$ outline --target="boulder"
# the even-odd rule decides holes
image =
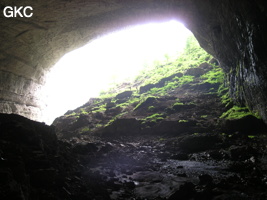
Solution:
[[[222,142],[222,138],[218,135],[214,134],[200,134],[198,135],[192,135],[186,136],[181,140],[179,144],[179,148],[183,151],[189,153],[193,153],[202,151],[209,150],[217,146],[215,145]]]
[[[107,115],[115,116],[121,113],[122,109],[121,107],[115,107],[113,108],[107,109],[105,112],[106,116]]]
[[[116,103],[108,102],[110,103],[106,103],[106,109],[109,109],[116,106]]]
[[[90,119],[88,115],[81,114],[78,119],[72,126],[70,129],[71,130],[75,130],[82,127],[89,125],[90,121]]]
[[[181,77],[184,75],[181,73],[178,73],[174,74],[170,76],[163,78],[157,83],[154,85],[154,86],[158,88],[163,87],[164,87],[164,86],[167,81],[171,81],[173,78],[177,77]]]
[[[153,88],[156,88],[154,87],[159,88],[164,87],[166,82],[171,80],[176,77],[181,77],[184,75],[181,73],[178,73],[174,74],[170,76],[163,78],[158,82],[154,84],[148,84],[144,86],[141,86],[140,89],[139,93],[141,94],[146,92]]]
[[[116,104],[120,104],[124,103],[128,101],[128,99],[117,99],[115,103]]]
[[[222,129],[226,132],[233,133],[238,131],[246,134],[264,132],[266,129],[267,128],[265,123],[262,120],[255,117],[251,115],[249,115],[239,119],[233,119],[225,120],[221,123]]]
[[[203,83],[202,83],[190,86],[191,89],[199,90],[203,90],[208,91],[212,89],[212,88],[217,89],[220,85],[220,83],[213,83],[205,82]]]
[[[199,77],[205,73],[204,69],[200,68],[189,68],[185,73],[185,75],[189,75],[197,77]]]
[[[87,154],[96,152],[98,149],[98,148],[95,143],[77,143],[73,148],[73,152],[78,154],[87,155]]]
[[[117,94],[115,98],[118,99],[126,99],[131,97],[133,92],[134,91],[124,91],[124,92]]]
[[[213,179],[210,175],[206,174],[202,174],[204,175],[200,175],[199,178],[199,185],[209,185],[213,183]]]
[[[118,119],[106,127],[102,131],[102,135],[105,136],[112,136],[110,137],[125,135],[135,135],[140,133],[141,125],[139,121],[134,118],[128,118],[123,119]]]
[[[237,146],[233,145],[229,148],[231,159],[235,161],[240,160],[244,160],[248,159],[252,157],[255,157],[257,155],[256,150],[249,146],[244,145],[242,146]]]
[[[139,87],[141,88],[140,89],[139,93],[141,94],[146,92],[155,87],[155,85],[153,84],[148,84],[144,86]]]
[[[157,100],[155,97],[148,97],[146,100],[141,103],[140,104],[135,110],[138,110],[146,108],[153,105]]]
[[[196,129],[196,122],[194,121],[182,122],[174,121],[170,121],[164,120],[162,121],[151,128],[152,129],[148,131],[153,134],[157,134],[161,135],[162,134],[175,135],[179,135],[183,133],[190,132],[194,132]]]

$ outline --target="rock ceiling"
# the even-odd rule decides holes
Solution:
[[[41,1],[25,0],[19,1],[2,0],[0,4],[1,8],[0,21],[0,111],[4,113],[17,113],[33,119],[41,119],[41,111],[44,104],[40,90],[45,81],[46,72],[66,53],[85,44],[91,40],[104,34],[127,26],[154,21],[164,21],[172,19],[177,19],[184,23],[186,27],[192,31],[204,49],[218,59],[230,82],[231,93],[237,102],[246,103],[253,109],[259,112],[265,121],[267,121],[267,72],[266,68],[267,62],[266,50],[267,42],[267,26],[266,13],[267,3],[263,0],[238,0],[234,1],[228,0],[144,0],[140,1],[128,0],[104,0],[100,1],[92,0],[53,0]],[[33,16],[29,18],[24,17],[8,18],[4,16],[3,11],[6,6],[31,6],[33,10]]]

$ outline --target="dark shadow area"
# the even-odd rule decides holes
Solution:
[[[0,114],[0,195],[3,200],[17,199],[38,200],[56,200],[67,199],[78,200],[95,199],[99,200],[114,199],[163,199],[193,199],[197,200],[232,199],[262,200],[267,198],[266,187],[266,166],[267,162],[266,147],[266,126],[263,121],[250,114],[244,107],[237,111],[244,116],[233,118],[233,108],[237,108],[222,101],[222,95],[218,93],[220,86],[219,82],[204,83],[201,76],[215,68],[209,67],[214,60],[212,59],[205,64],[199,65],[196,71],[193,67],[185,73],[172,77],[162,79],[159,83],[174,80],[180,82],[183,76],[193,75],[192,80],[167,91],[168,95],[155,97],[151,96],[137,102],[132,100],[136,94],[132,91],[122,92],[113,97],[107,98],[92,99],[87,103],[57,119],[52,126],[32,121],[21,116],[4,114]],[[154,84],[154,88],[164,89],[167,84]],[[144,94],[144,89],[138,93]]]
[[[165,199],[200,200],[267,200],[267,125],[267,39],[267,3],[263,0],[217,0],[129,1],[86,1],[82,0],[70,1],[47,1],[30,2],[34,10],[33,18],[15,18],[9,19],[1,15],[0,34],[0,60],[1,64],[0,77],[0,112],[13,114],[0,114],[0,200],[86,200],[90,199],[103,200],[113,199],[124,200],[161,200]],[[184,65],[181,60],[156,66],[154,71],[147,71],[134,82],[130,89],[120,91],[115,94],[112,90],[106,92],[99,98],[90,99],[87,103],[56,119],[51,127],[14,114],[20,114],[37,120],[43,107],[42,99],[38,96],[48,70],[66,53],[83,45],[90,40],[106,33],[131,25],[154,21],[162,21],[179,18],[195,36],[202,48],[212,55],[193,54],[190,48]],[[0,3],[2,11],[6,3]],[[153,82],[147,80],[153,77]],[[22,2],[28,4],[28,0]]]

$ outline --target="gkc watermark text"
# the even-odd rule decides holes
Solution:
[[[6,18],[17,17],[24,17],[29,18],[33,16],[33,8],[30,6],[19,6],[21,7],[13,6],[14,7],[10,6],[6,6],[3,11],[3,13]]]

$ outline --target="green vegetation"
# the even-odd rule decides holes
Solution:
[[[113,117],[105,126],[105,127],[111,125],[114,121],[118,119],[126,113],[124,112],[122,113],[121,113]]]
[[[84,127],[78,131],[80,132],[78,133],[82,134],[90,131],[90,128],[88,127]]]
[[[127,107],[131,105],[135,107],[139,102],[140,104],[140,98],[134,97],[129,98],[127,101],[126,101],[123,103],[117,104],[117,108],[118,106],[123,108]]]
[[[179,77],[174,78],[177,80],[178,84],[178,86],[182,86],[186,84],[188,84],[194,80],[194,76],[188,75],[183,75],[185,76],[178,78]]]
[[[226,106],[224,107],[227,107],[233,103],[233,102],[229,95],[229,88],[222,84],[221,85],[218,90],[218,94],[221,98],[221,102]]]
[[[97,105],[102,103],[103,101],[103,99],[96,99],[95,101],[94,99],[93,105],[97,106]]]
[[[198,67],[202,63],[207,61],[211,59],[211,56],[201,48],[196,40],[193,35],[187,39],[185,51],[179,55],[178,55],[177,59],[171,62],[161,62],[155,62],[155,66],[148,66],[136,77],[135,82],[140,82],[144,85],[157,83],[162,79],[178,73],[184,73],[188,68]],[[182,85],[190,82],[193,80],[193,76],[184,76],[182,77],[177,77],[164,86],[165,90],[171,89]]]
[[[77,113],[73,112],[71,114],[65,115],[66,117],[75,116],[76,116]],[[78,117],[78,116],[77,115],[77,117]]]
[[[99,124],[101,123],[95,125],[97,126],[94,127],[98,128],[103,127],[103,124]]]
[[[154,113],[156,114],[153,114],[149,116],[144,119],[143,120],[142,124],[144,124],[148,122],[158,122],[163,120],[164,119],[164,115],[159,113]]]
[[[214,84],[218,83],[222,84],[224,80],[224,74],[221,68],[218,67],[220,66],[213,66],[213,70],[208,71],[208,72],[201,76],[201,79],[205,80],[202,82],[207,83]]]
[[[140,100],[139,105],[138,103],[134,109],[135,110],[140,109],[138,108],[142,107],[145,103],[146,102],[152,101],[157,99],[155,98],[157,97],[151,96],[142,95],[141,98],[141,102]]]
[[[173,60],[167,59],[164,61],[156,61],[152,64],[148,65],[148,63],[145,67],[135,79],[132,83],[126,83],[134,86],[130,88],[136,89],[149,84],[155,85],[150,90],[142,94],[141,99],[144,99],[144,96],[164,96],[168,95],[168,92],[187,84],[194,82],[195,77],[191,75],[184,75],[188,69],[193,68],[197,68],[201,64],[209,61],[212,57],[205,51],[200,47],[196,39],[191,35],[187,40],[185,50],[177,56],[177,58]],[[218,66],[214,66],[210,64],[214,69],[207,73],[202,76],[203,82],[208,82],[212,84],[217,82],[221,83],[224,77],[222,70]],[[106,91],[102,91],[99,98],[112,98],[116,96],[121,90],[123,83]],[[119,106],[124,107],[133,103],[129,101],[138,102],[138,99],[133,100],[132,96],[128,101],[124,102],[124,104]],[[138,91],[133,89],[133,96],[137,95]],[[139,99],[139,105],[141,102]],[[168,56],[166,54],[166,59]]]
[[[94,108],[92,112],[93,113],[101,112],[105,112],[106,110],[106,104],[103,104],[97,107],[94,107]]]
[[[162,96],[166,96],[167,95],[167,91],[163,88],[153,88],[151,89],[145,94],[149,95]]]
[[[105,91],[101,91],[100,93],[100,97],[103,99],[108,98],[114,98],[116,95],[117,94],[113,92],[112,88],[109,89]]]
[[[148,111],[152,111],[156,108],[153,106],[149,106],[148,109]]]
[[[221,96],[221,101],[225,106],[226,107],[227,107],[231,104],[233,103],[232,99],[230,98],[229,93],[227,93]]]
[[[175,106],[180,105],[184,105],[184,103],[180,102],[176,102],[172,105]]]
[[[80,111],[80,113],[86,115],[90,113],[86,112],[84,108],[81,108]]]
[[[177,122],[182,123],[187,123],[189,121],[187,120],[180,120]]]
[[[132,83],[124,83],[118,84],[114,87],[106,91],[102,91],[99,98],[94,99],[84,107],[75,110],[70,114],[64,117],[76,118],[81,114],[88,115],[95,114],[92,120],[96,119],[93,124],[94,124],[93,130],[97,128],[109,126],[115,121],[125,115],[141,119],[143,124],[150,126],[165,119],[168,112],[171,113],[175,111],[174,106],[181,106],[197,103],[184,101],[187,103],[181,102],[170,93],[176,94],[174,90],[180,90],[182,88],[186,88],[188,92],[204,84],[204,89],[208,84],[206,92],[219,95],[223,103],[227,106],[231,105],[232,101],[228,94],[228,88],[223,85],[225,77],[223,71],[217,66],[209,63],[212,57],[200,47],[195,38],[192,35],[187,41],[185,50],[173,60],[169,58],[164,61],[156,61],[152,64],[145,67],[135,79]],[[238,118],[251,114],[246,108],[233,107],[222,115],[221,118],[231,119]],[[133,93],[130,98],[116,99],[115,95],[130,89]],[[80,130],[80,133],[90,132],[90,128],[85,127]],[[177,119],[179,123],[188,123],[187,118],[179,120]],[[163,103],[161,101],[168,96],[172,97]],[[202,115],[201,118],[205,119],[209,115]],[[159,111],[161,104],[162,104],[163,110]],[[184,95],[188,95],[185,91]]]
[[[249,115],[250,115],[254,116],[258,118],[260,117],[255,114],[249,111],[250,110],[246,107],[233,106],[233,107],[228,110],[222,114],[220,118],[231,119],[239,119]]]

